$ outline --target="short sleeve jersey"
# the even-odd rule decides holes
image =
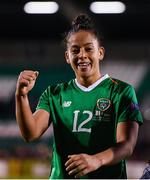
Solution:
[[[115,145],[116,141],[116,132],[117,124],[121,122],[131,121],[135,121],[139,124],[142,124],[142,118],[137,100],[134,89],[131,85],[116,79],[112,79],[109,75],[105,75],[99,84],[95,87],[88,91],[85,91],[76,85],[75,80],[72,80],[66,83],[63,83],[48,87],[43,93],[40,98],[36,109],[43,109],[49,112],[51,121],[53,122],[54,136],[53,152],[51,166],[51,170],[50,179],[71,179],[75,177],[68,175],[65,169],[65,163],[68,159],[68,155],[81,153],[94,154],[98,153],[107,149]],[[107,167],[102,167],[95,171],[90,173],[86,176],[82,177],[87,179],[108,178],[127,178],[126,172],[125,161],[123,160],[118,163],[114,165]]]

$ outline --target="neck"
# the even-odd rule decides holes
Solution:
[[[80,84],[85,87],[89,87],[90,86],[94,83],[99,79],[100,79],[101,75],[100,73],[99,76],[95,77],[96,78],[90,77],[76,77],[79,84]]]

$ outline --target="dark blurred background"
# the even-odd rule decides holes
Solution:
[[[150,80],[150,27],[149,23],[150,17],[150,1],[146,0],[123,0],[127,10],[121,14],[95,14],[91,12],[89,8],[92,0],[57,0],[59,7],[58,11],[54,14],[29,14],[25,13],[23,7],[27,1],[23,0],[1,0],[0,3],[0,178],[47,178],[49,174],[52,145],[52,128],[50,127],[40,140],[30,143],[25,143],[21,137],[15,118],[15,89],[17,78],[20,72],[25,69],[39,70],[40,74],[34,88],[30,94],[31,106],[34,111],[40,95],[49,84],[54,84],[60,82],[67,81],[75,77],[70,67],[66,63],[64,57],[65,48],[63,42],[64,33],[69,29],[72,18],[81,13],[88,13],[95,22],[98,29],[104,36],[104,45],[106,52],[104,61],[100,63],[102,74],[107,73],[113,77],[118,78],[132,84],[135,88],[144,120],[144,124],[140,128],[138,140],[133,156],[127,162],[128,178],[138,178],[140,177],[148,159],[150,159]]]

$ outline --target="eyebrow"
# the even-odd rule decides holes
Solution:
[[[93,43],[87,43],[82,46],[92,45],[93,47]],[[71,48],[79,47],[78,46],[78,45],[72,45]]]
[[[93,45],[93,43],[88,43],[84,44],[84,46],[89,45]]]

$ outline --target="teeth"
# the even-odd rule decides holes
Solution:
[[[91,63],[78,63],[79,66],[87,66]]]
[[[87,67],[89,65],[87,64],[79,64],[80,67]]]

